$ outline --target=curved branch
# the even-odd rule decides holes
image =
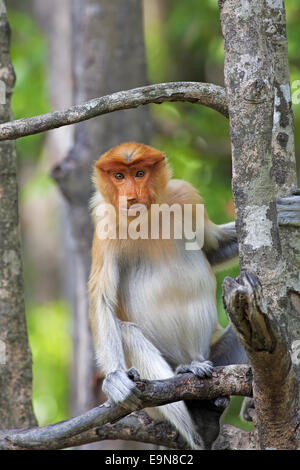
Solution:
[[[145,104],[177,101],[185,102],[198,103],[216,110],[228,118],[226,94],[224,87],[211,84],[194,82],[171,82],[152,85],[114,93],[103,97],[93,99],[83,104],[74,106],[62,111],[56,111],[41,115],[29,118],[24,118],[14,121],[4,123],[0,125],[0,141],[16,139],[87,120],[94,117],[120,110],[134,108]]]
[[[225,396],[233,395],[252,396],[252,376],[250,367],[245,365],[216,367],[210,379],[200,379],[191,374],[184,374],[164,380],[154,381],[138,381],[137,385],[142,395],[142,404],[140,408],[159,406],[184,399],[212,399]],[[21,448],[61,448],[75,436],[98,427],[103,426],[109,423],[114,423],[129,414],[129,410],[108,401],[102,405],[92,409],[80,416],[48,426],[23,430],[10,430],[1,434],[0,439],[0,449],[16,447]],[[121,434],[115,433],[115,439],[120,438]]]
[[[143,411],[130,413],[130,415],[120,419],[117,423],[112,424],[108,423],[99,427],[95,427],[74,436],[63,436],[57,439],[53,439],[46,443],[36,444],[30,448],[37,450],[55,450],[69,448],[107,440],[122,440],[140,442],[157,445],[162,445],[174,449],[186,449],[187,445],[184,439],[172,425],[166,422],[158,422],[153,420]],[[10,431],[2,434],[0,430],[0,443],[6,437],[5,446],[0,445],[0,449],[13,450],[20,450],[28,449],[29,446],[23,447],[13,443],[10,439]]]
[[[142,442],[149,444],[157,445],[179,450],[187,450],[187,445],[184,439],[172,425],[166,422],[160,422],[152,420],[144,411],[134,412],[127,416],[121,419],[116,424],[106,424],[100,427],[96,427],[71,437],[67,437],[56,440],[54,439],[43,445],[32,447],[35,450],[55,450],[69,448],[107,440],[120,440]],[[223,424],[218,438],[213,446],[213,450],[241,450],[258,449],[256,430],[248,432],[231,425]],[[28,448],[21,447],[9,441],[9,437],[6,432],[6,447],[0,446],[1,449],[12,450],[23,450]],[[4,438],[4,433],[0,432],[0,443]]]

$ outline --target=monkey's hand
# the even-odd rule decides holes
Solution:
[[[276,203],[277,201],[277,214],[278,224],[284,226],[295,226],[300,227],[300,189],[295,189],[290,197],[278,197]]]
[[[213,363],[208,360],[200,362],[201,361],[192,361],[192,363],[187,365],[179,365],[176,369],[175,373],[177,374],[181,374],[190,372],[192,373],[200,378],[211,377],[213,369]]]
[[[133,368],[128,371],[122,370],[117,370],[108,374],[103,382],[102,389],[109,399],[125,408],[133,411],[136,410],[141,403],[141,399],[140,398],[141,394],[134,381],[139,379],[139,375],[137,371]]]

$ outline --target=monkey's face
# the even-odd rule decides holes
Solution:
[[[96,163],[96,184],[100,192],[104,197],[107,202],[113,204],[118,214],[128,217],[133,217],[139,215],[142,210],[148,211],[152,204],[158,202],[159,195],[164,189],[170,177],[170,171],[166,163],[165,157],[163,153],[149,146],[133,142],[121,144],[107,152]]]
[[[128,167],[121,166],[109,172],[108,176],[114,189],[114,201],[116,209],[120,212],[118,213],[129,216],[134,216],[136,210],[148,210],[153,202],[153,195],[151,189],[152,186],[151,181],[151,168],[138,165],[134,166]]]

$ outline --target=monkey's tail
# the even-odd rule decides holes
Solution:
[[[178,431],[184,438],[192,449],[199,450],[203,450],[205,447],[201,437],[196,431],[193,422],[185,405],[183,401],[179,401],[181,402],[172,403],[162,406],[155,408],[146,408],[145,410],[149,415],[153,419],[158,421],[165,420],[171,423]]]

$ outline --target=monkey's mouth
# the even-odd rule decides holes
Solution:
[[[136,216],[144,213],[147,212],[147,207],[145,204],[137,203],[128,207],[124,206],[120,206],[119,209],[119,213],[128,217],[134,217]]]

